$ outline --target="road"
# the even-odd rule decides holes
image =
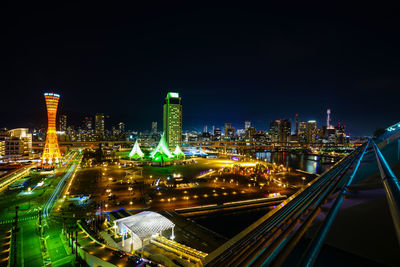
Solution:
[[[0,184],[0,192],[1,192],[7,189],[9,185],[21,178],[27,175],[31,169],[37,166],[36,162],[35,164],[29,164],[31,165],[24,166],[14,171],[9,174],[2,177]]]
[[[43,266],[46,260],[50,260],[53,266],[73,266],[73,259],[65,249],[60,236],[63,224],[55,220],[51,214],[53,208],[66,186],[69,180],[73,175],[79,164],[81,157],[81,153],[74,152],[67,154],[67,164],[56,170],[56,174],[48,178],[40,178],[46,181],[46,187],[31,191],[33,192],[25,195],[23,191],[11,191],[5,192],[2,196],[3,204],[7,205],[12,208],[4,209],[0,216],[2,228],[7,229],[11,228],[10,224],[13,222],[14,209],[14,205],[20,205],[26,208],[19,211],[19,231],[17,237],[17,258],[18,266]],[[42,253],[45,249],[40,241],[41,237],[38,230],[38,210],[43,209],[43,218],[47,218],[47,222],[43,219],[44,231],[43,237],[45,240],[46,248],[48,251],[48,256]],[[0,245],[7,245],[7,239],[2,239]]]

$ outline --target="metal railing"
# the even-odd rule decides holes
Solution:
[[[372,142],[378,164],[379,169],[381,178],[386,192],[386,196],[388,201],[389,207],[395,228],[399,242],[400,244],[400,186],[399,181],[394,174],[386,160],[375,143],[376,142]]]
[[[359,158],[355,167],[352,173],[345,184],[342,187],[333,205],[322,224],[312,242],[308,248],[301,262],[300,266],[313,266],[325,239],[328,233],[330,228],[334,221],[341,205],[347,192],[348,188],[351,184],[358,170],[362,160],[371,141],[368,142]]]

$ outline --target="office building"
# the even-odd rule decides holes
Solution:
[[[95,133],[98,140],[102,140],[104,137],[105,122],[104,121],[104,114],[100,113],[99,113],[95,115]]]
[[[281,122],[280,120],[270,121],[270,127],[269,131],[271,142],[278,142],[279,140],[279,134],[281,126]]]
[[[288,140],[291,134],[291,123],[289,119],[282,119],[280,124],[279,133],[279,142],[284,143],[288,142]]]
[[[59,131],[66,132],[67,130],[67,115],[60,115],[59,120]]]
[[[315,120],[309,120],[307,123],[306,135],[306,139],[307,143],[315,143],[317,134],[318,134],[317,123]]]
[[[165,138],[169,148],[174,149],[177,145],[181,147],[182,133],[182,103],[178,93],[173,92],[169,92],[166,97],[164,102],[163,113],[163,129]]]

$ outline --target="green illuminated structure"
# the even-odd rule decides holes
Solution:
[[[157,146],[150,154],[150,158],[151,158],[156,161],[161,161],[170,160],[174,157],[169,150],[168,145],[167,145],[164,133],[163,133],[158,145]]]
[[[142,158],[144,157],[144,153],[141,150],[137,140],[136,141],[130,153],[129,154],[129,158],[132,158],[137,159]]]
[[[178,145],[177,145],[173,153],[176,157],[180,157],[184,156],[184,154]]]
[[[181,98],[179,97],[179,93],[169,92],[166,97],[164,102],[163,111],[163,130],[165,134],[166,143],[170,149],[174,149],[177,145],[181,146],[182,132],[182,107]]]

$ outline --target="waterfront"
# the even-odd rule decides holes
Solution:
[[[315,174],[320,174],[327,170],[335,162],[329,163],[321,163],[319,156],[312,155],[304,153],[279,152],[257,152],[256,157],[260,160],[266,160],[266,162],[275,163],[279,165],[282,164],[287,167],[294,169],[298,169],[304,171]]]
[[[274,208],[276,206],[272,205],[271,206],[241,211],[236,211],[229,214],[223,213],[219,213],[193,218],[194,221],[199,224],[228,238],[231,238],[253,223]],[[316,156],[311,155],[286,152],[262,152],[256,154],[259,160],[265,160],[271,163],[282,164],[287,167],[304,171],[315,174],[320,174],[330,168],[334,164],[321,164],[316,158]],[[230,223],[228,228],[226,222]]]

